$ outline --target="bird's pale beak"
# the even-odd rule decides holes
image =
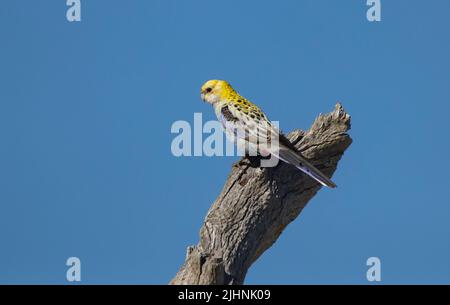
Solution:
[[[203,93],[201,93],[201,98],[205,103],[205,94]]]

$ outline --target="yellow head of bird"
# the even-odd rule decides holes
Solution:
[[[202,100],[208,103],[213,104],[227,97],[230,93],[234,92],[234,90],[229,83],[223,80],[208,80],[201,88],[201,96]]]

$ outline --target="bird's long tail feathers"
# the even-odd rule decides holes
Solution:
[[[331,188],[335,188],[336,184],[324,174],[315,167],[310,163],[302,156],[298,152],[294,151],[290,148],[285,146],[280,143],[279,150],[278,154],[273,154],[278,158],[285,162],[293,165],[318,182],[323,185]]]

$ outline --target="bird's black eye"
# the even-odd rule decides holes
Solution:
[[[206,87],[206,92],[209,93],[213,90],[211,89],[213,88],[209,87],[207,89]]]

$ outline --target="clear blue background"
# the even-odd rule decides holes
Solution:
[[[344,156],[334,177],[340,188],[334,190],[322,189],[279,239],[250,269],[246,284],[315,283],[366,283],[367,257],[376,256],[382,260],[382,283],[450,283],[450,145],[449,141],[450,121],[450,2],[446,0],[420,1],[382,1],[382,23],[369,23],[366,18],[366,1],[286,1],[230,1],[182,0],[102,1],[82,0],[82,23],[67,23],[65,1],[39,1],[11,0],[1,2],[0,11],[0,283],[66,283],[66,258],[77,255],[82,261],[82,283],[168,283],[183,262],[187,246],[198,242],[198,232],[208,208],[219,193],[235,158],[175,158],[171,153],[171,124],[176,120],[193,121],[193,112],[202,112],[205,120],[214,119],[212,109],[199,99],[199,87],[210,78],[228,79],[242,94],[260,105],[272,120],[279,120],[284,131],[309,127],[318,113],[331,111],[338,100],[352,116],[351,136],[355,141]]]

